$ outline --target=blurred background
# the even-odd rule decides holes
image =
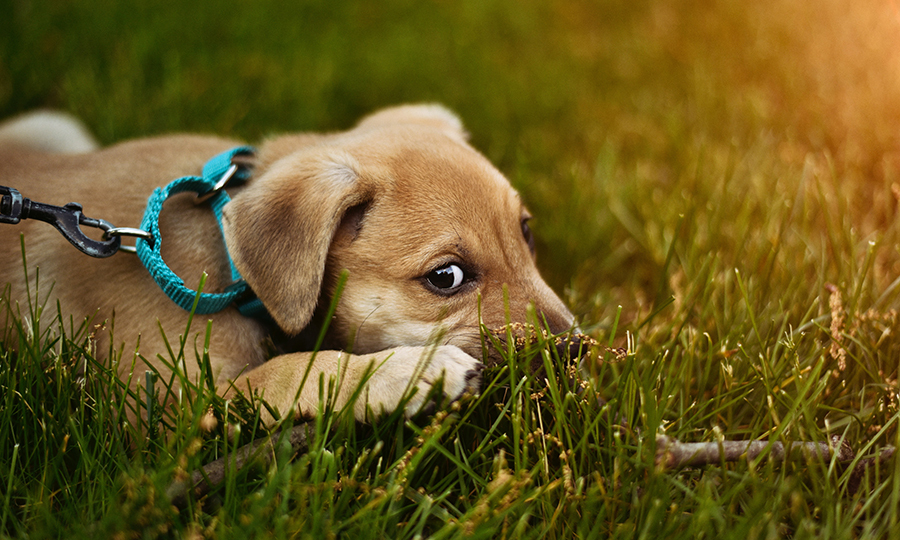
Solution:
[[[539,240],[539,263],[551,282],[584,315],[602,304],[639,302],[673,279],[659,275],[677,219],[667,215],[685,211],[673,201],[690,197],[692,177],[707,185],[703,204],[712,205],[735,186],[715,184],[742,163],[770,177],[798,172],[812,155],[860,186],[892,186],[897,171],[900,110],[900,12],[894,0],[774,0],[755,2],[701,0],[501,1],[392,0],[218,1],[3,0],[0,21],[0,117],[38,108],[66,109],[83,119],[103,143],[173,131],[213,132],[254,141],[274,132],[343,129],[378,107],[405,102],[437,101],[459,112],[474,142],[520,189],[536,217],[534,227]],[[859,213],[869,209],[863,197]]]

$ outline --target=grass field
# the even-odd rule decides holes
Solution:
[[[532,209],[541,271],[577,314],[583,330],[605,345],[626,349],[619,359],[599,348],[591,386],[583,391],[566,377],[566,365],[539,344],[486,373],[482,394],[446,412],[408,422],[395,415],[373,426],[359,426],[328,410],[312,426],[307,450],[295,456],[282,436],[264,460],[227,473],[224,482],[203,497],[173,498],[172,484],[266,434],[255,416],[260,404],[225,404],[201,386],[178,409],[154,413],[172,432],[141,435],[115,421],[126,393],[91,351],[90,325],[56,319],[53,303],[21,310],[29,339],[12,343],[10,329],[0,329],[0,536],[22,537],[533,538],[900,538],[900,478],[895,457],[868,469],[858,484],[851,464],[799,455],[667,470],[656,463],[657,435],[689,442],[750,439],[784,443],[842,438],[864,459],[898,443],[898,367],[900,356],[900,228],[895,217],[900,196],[900,18],[897,2],[771,0],[765,4],[687,0],[456,3],[436,1],[176,2],[83,2],[7,0],[0,22],[0,117],[39,107],[61,108],[80,116],[104,143],[170,131],[216,132],[253,140],[280,131],[341,129],[378,107],[402,102],[439,101],[460,113],[477,146],[509,177]],[[140,351],[175,361],[203,361],[205,322],[198,317],[168,351]],[[531,379],[523,366],[531,354],[543,354],[550,382]],[[212,406],[223,420],[206,431],[194,420]],[[99,356],[131,363],[135,352],[116,348]],[[50,289],[31,268],[37,298]],[[21,257],[19,245],[1,247],[3,257]],[[163,397],[167,381],[154,383]]]

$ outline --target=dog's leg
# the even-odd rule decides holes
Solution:
[[[236,379],[225,397],[250,390],[257,393],[283,416],[291,411],[306,417],[315,415],[320,403],[319,378],[324,375],[325,392],[333,384],[332,404],[336,410],[344,408],[361,388],[353,407],[354,418],[362,422],[372,421],[372,414],[377,415],[397,409],[403,399],[415,390],[414,396],[405,404],[405,415],[411,416],[420,410],[433,386],[443,379],[443,394],[453,400],[467,392],[477,392],[483,364],[453,345],[425,347],[401,347],[367,355],[354,355],[338,351],[321,351],[314,355],[308,352],[288,354],[276,357]]]

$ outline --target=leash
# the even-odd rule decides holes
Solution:
[[[93,257],[104,258],[115,254],[121,247],[121,241],[118,235],[113,232],[115,228],[105,220],[89,218],[82,213],[83,207],[77,203],[69,203],[62,207],[32,201],[24,197],[15,189],[0,185],[0,223],[16,224],[25,219],[35,219],[49,223],[59,230],[68,241],[81,251]],[[80,228],[81,225],[101,229],[104,233],[104,239],[97,241],[85,235]]]
[[[254,154],[253,147],[244,146],[234,148],[213,157],[203,167],[202,176],[187,176],[176,179],[163,188],[156,188],[150,197],[139,229],[122,227],[118,228],[103,220],[88,218],[82,214],[82,206],[72,202],[62,207],[38,203],[25,198],[15,189],[0,185],[0,223],[17,224],[23,219],[37,219],[54,225],[76,248],[93,257],[106,258],[120,251],[135,252],[162,291],[181,308],[187,311],[193,310],[196,301],[195,313],[208,314],[220,311],[233,303],[244,316],[265,319],[269,317],[265,308],[241,276],[229,254],[228,258],[233,283],[220,293],[199,293],[187,287],[182,279],[175,274],[164,261],[161,254],[162,239],[159,228],[159,218],[165,200],[179,193],[192,192],[198,194],[198,202],[208,202],[216,217],[219,228],[222,233],[222,209],[231,200],[224,188],[231,182],[243,183],[250,178],[250,170],[232,162],[235,156]],[[98,228],[104,232],[102,240],[94,240],[84,234],[79,225]],[[137,237],[135,247],[121,245],[121,236]]]

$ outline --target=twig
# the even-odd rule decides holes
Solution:
[[[892,458],[895,452],[895,447],[888,446],[881,449],[878,455],[873,457],[867,458],[859,461],[853,469],[847,483],[847,489],[850,494],[856,493],[861,485],[866,472],[869,468],[886,462]]]
[[[190,481],[174,481],[166,491],[173,504],[180,507],[185,504],[188,491],[192,490],[195,497],[201,497],[207,494],[211,488],[219,484],[224,480],[227,469],[237,470],[243,468],[248,462],[258,458],[263,460],[267,465],[274,457],[275,442],[280,440],[282,433],[280,431],[256,440],[243,446],[227,456],[214,461],[193,472]],[[312,434],[312,427],[309,422],[293,427],[287,436],[293,452],[298,452],[308,448],[308,441]]]
[[[665,436],[657,436],[656,465],[665,468],[678,468],[688,466],[696,466],[738,461],[742,459],[753,460],[766,450],[773,459],[780,461],[785,458],[785,445],[778,441],[774,442],[754,440],[709,442],[703,443],[684,443]],[[839,462],[850,462],[856,456],[849,445],[839,437],[833,436],[830,442],[792,442],[788,449],[789,453],[801,452],[807,456],[818,456],[824,458],[836,457]]]
[[[658,436],[656,440],[657,447],[655,465],[664,469],[708,465],[745,460],[752,460],[760,456],[766,450],[771,458],[778,461],[784,460],[786,455],[785,445],[778,441],[774,442],[754,440],[709,442],[703,443],[684,443],[665,436]],[[842,465],[850,465],[856,458],[856,454],[847,441],[838,436],[832,436],[829,442],[791,442],[786,453],[803,455],[808,458],[817,457],[825,459],[834,459]],[[867,470],[875,465],[884,463],[891,459],[895,452],[894,447],[889,446],[883,448],[878,455],[857,461],[853,468],[847,483],[848,492],[852,495],[857,491]]]

